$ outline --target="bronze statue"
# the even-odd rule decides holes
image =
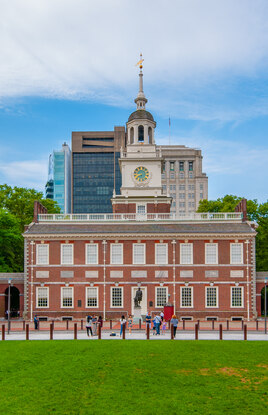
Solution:
[[[136,296],[135,294],[134,301],[135,307],[140,307],[140,303],[142,300],[142,292],[140,288],[139,287],[137,291],[136,292]]]

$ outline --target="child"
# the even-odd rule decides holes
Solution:
[[[165,335],[165,333],[167,326],[167,322],[168,321],[164,320],[161,327],[161,334],[164,335]]]
[[[129,315],[128,320],[129,335],[130,333],[131,335],[131,332],[133,324],[133,320],[132,315]]]

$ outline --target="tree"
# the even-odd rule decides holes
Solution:
[[[21,232],[20,224],[18,220],[15,216],[8,212],[1,209],[0,212],[0,272],[23,272],[23,238]]]
[[[247,212],[249,220],[255,220],[258,224],[256,240],[256,265],[257,271],[268,271],[268,202],[259,205],[255,198],[254,200],[247,200]],[[234,211],[236,206],[242,198],[235,196],[231,195],[227,195],[222,198],[219,198],[215,201],[202,200],[199,204],[198,212],[230,212]]]
[[[48,213],[60,213],[60,209],[55,201],[48,199],[44,199],[42,192],[39,192],[34,189],[30,189],[18,187],[12,187],[5,184],[0,186],[0,272],[23,272],[23,239],[22,234],[24,230],[24,226],[29,224],[33,221],[34,201],[38,200],[48,209]]]
[[[42,192],[39,192],[34,189],[30,189],[18,187],[12,187],[5,184],[0,186],[0,208],[4,209],[14,215],[19,221],[21,228],[22,233],[24,228],[24,226],[32,222],[33,217],[34,203],[35,200],[39,200],[48,210],[48,213],[60,213],[60,209],[56,202],[50,199],[44,199]]]

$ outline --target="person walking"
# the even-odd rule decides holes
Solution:
[[[122,315],[120,321],[120,337],[122,336],[123,330],[123,326],[126,325],[126,320],[124,316],[125,315]]]
[[[37,330],[38,330],[38,326],[39,322],[37,315],[35,315],[34,318],[34,329]]]
[[[162,323],[161,317],[160,315],[156,315],[154,319],[155,320],[156,334],[156,335],[160,335],[160,329],[161,321]]]
[[[132,315],[129,315],[128,320],[129,335],[130,333],[131,335],[133,323],[133,319]]]
[[[170,322],[171,325],[173,325],[173,337],[176,338],[176,333],[178,324],[178,320],[175,314],[172,317],[171,321]]]
[[[89,314],[87,317],[86,323],[86,327],[87,335],[89,338],[89,334],[90,332],[91,336],[93,335],[92,330],[92,318]]]

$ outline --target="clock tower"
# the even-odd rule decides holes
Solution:
[[[113,195],[112,201],[114,213],[170,213],[171,198],[162,194],[161,174],[162,172],[162,160],[161,153],[156,148],[154,134],[156,123],[151,113],[146,110],[146,106],[147,100],[143,91],[143,80],[142,63],[143,61],[142,56],[139,62],[139,91],[135,101],[137,108],[129,117],[126,124],[127,128],[127,141],[126,150],[121,150],[121,155],[119,161],[122,177],[121,195]]]

